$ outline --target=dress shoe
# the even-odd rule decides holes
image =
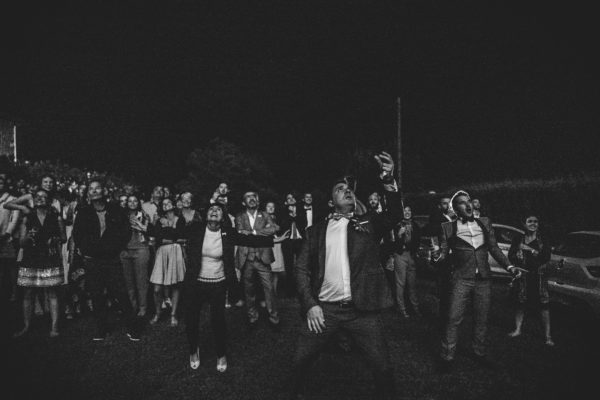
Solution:
[[[486,355],[480,355],[474,354],[473,357],[476,362],[481,366],[491,371],[495,371],[499,369],[499,368],[495,361],[494,361]]]
[[[453,368],[453,360],[449,360],[441,359],[438,362],[437,369],[439,373],[443,374],[447,374],[452,372]]]
[[[200,349],[197,349],[195,355],[196,360],[193,361],[192,359],[192,355],[190,355],[190,367],[194,370],[198,369],[200,365],[199,350]]]

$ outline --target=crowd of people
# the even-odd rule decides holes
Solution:
[[[534,212],[523,217],[524,236],[514,240],[507,258],[498,247],[490,221],[481,210],[480,202],[463,191],[441,199],[427,226],[421,227],[413,220],[411,206],[404,203],[393,176],[394,164],[389,154],[382,152],[375,157],[380,166],[381,190],[370,195],[364,204],[355,196],[355,182],[344,176],[332,183],[329,204],[313,204],[312,193],[287,193],[283,205],[275,201],[262,202],[258,191],[247,188],[240,199],[232,199],[228,183],[219,183],[212,195],[201,198],[189,192],[175,194],[167,186],[157,186],[145,197],[131,184],[109,190],[103,180],[92,176],[59,187],[54,177],[46,175],[38,182],[13,182],[8,174],[0,173],[0,254],[2,287],[14,303],[20,302],[23,317],[14,338],[29,334],[33,315],[47,312],[50,316],[49,337],[59,336],[63,318],[72,320],[89,310],[97,325],[92,341],[104,341],[113,329],[108,321],[111,310],[120,313],[130,340],[136,342],[165,316],[170,326],[178,326],[182,317],[189,346],[189,366],[196,370],[200,364],[199,323],[203,304],[209,304],[218,372],[227,371],[227,331],[225,309],[244,306],[248,330],[258,325],[261,306],[266,312],[268,325],[277,332],[281,326],[279,298],[298,298],[305,324],[299,333],[294,363],[293,397],[301,399],[312,362],[329,342],[347,345],[348,339],[365,357],[375,376],[375,398],[393,398],[395,388],[380,311],[394,306],[401,318],[420,318],[416,281],[416,255],[423,235],[436,237],[430,261],[438,270],[439,312],[441,338],[439,368],[443,374],[452,371],[459,327],[466,311],[468,301],[472,299],[474,319],[473,352],[484,367],[495,367],[488,355],[486,331],[491,298],[489,254],[514,276],[515,328],[508,336],[519,337],[526,309],[533,307],[541,312],[547,346],[552,346],[545,265],[549,260],[550,248],[538,231],[539,219]],[[243,211],[231,213],[231,201],[242,201]]]

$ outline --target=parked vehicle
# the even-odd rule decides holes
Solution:
[[[546,271],[548,278],[548,283],[551,300],[565,304],[575,304],[587,306],[598,316],[600,316],[600,231],[581,231],[570,233],[555,247]]]

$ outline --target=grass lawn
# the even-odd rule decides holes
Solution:
[[[279,333],[271,331],[262,318],[261,326],[251,333],[246,330],[243,309],[234,308],[226,311],[229,331],[229,370],[223,374],[216,372],[216,357],[212,350],[212,338],[206,310],[201,331],[201,367],[195,371],[189,369],[188,350],[183,327],[170,328],[166,318],[156,326],[148,326],[140,343],[129,342],[120,324],[105,342],[95,343],[90,340],[94,328],[90,316],[62,323],[61,336],[51,339],[47,336],[49,323],[45,317],[37,317],[29,336],[16,340],[8,338],[7,333],[15,329],[14,308],[8,305],[9,323],[3,329],[3,359],[8,370],[8,396],[1,398],[39,399],[285,399],[298,328],[304,322],[299,318],[297,302],[293,299],[283,299],[280,303],[282,327]],[[545,348],[540,320],[533,317],[526,319],[523,336],[515,339],[507,338],[506,333],[513,328],[512,314],[508,307],[506,282],[495,282],[489,334],[491,354],[501,367],[497,372],[482,370],[469,356],[471,329],[470,315],[462,324],[455,371],[443,376],[435,372],[434,361],[439,348],[435,291],[432,281],[419,280],[419,295],[424,315],[421,319],[401,320],[391,309],[383,314],[400,399],[556,399],[597,398],[600,346],[600,323],[583,311],[556,305],[552,307],[555,348]],[[345,355],[332,350],[323,354],[315,364],[309,384],[308,399],[368,399],[373,388],[369,370],[355,350]],[[596,394],[584,395],[588,389],[596,389]]]

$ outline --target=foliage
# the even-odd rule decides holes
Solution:
[[[227,182],[232,192],[232,198],[236,204],[235,200],[240,198],[246,190],[257,190],[263,200],[275,196],[275,192],[271,186],[272,178],[271,172],[264,160],[259,156],[242,150],[239,146],[225,141],[219,138],[214,138],[203,148],[197,148],[187,158],[188,176],[176,185],[178,191],[189,191],[203,199],[208,199],[221,182]]]

